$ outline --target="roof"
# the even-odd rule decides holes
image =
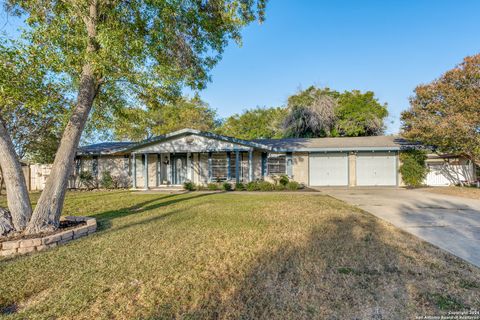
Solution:
[[[323,138],[299,138],[277,139],[257,139],[253,141],[269,146],[276,151],[344,151],[367,150],[399,150],[403,147],[412,145],[413,144],[402,138],[394,136],[368,136],[364,137],[345,137]]]
[[[413,144],[402,138],[394,136],[343,137],[327,138],[301,138],[244,140],[208,132],[191,129],[184,129],[158,136],[139,142],[106,142],[80,147],[77,153],[79,155],[99,155],[120,153],[121,152],[128,153],[140,148],[167,140],[186,135],[197,135],[209,138],[247,146],[258,150],[278,152],[307,151],[363,151],[393,151],[411,147]]]
[[[78,155],[90,155],[107,154],[114,153],[120,151],[133,144],[135,144],[132,142],[101,142],[103,143],[99,143],[80,147],[77,152]]]

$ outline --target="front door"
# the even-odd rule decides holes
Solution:
[[[187,155],[185,154],[176,154],[172,155],[172,175],[173,179],[172,183],[176,185],[178,185],[182,184],[186,181],[187,173]]]

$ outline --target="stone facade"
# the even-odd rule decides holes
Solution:
[[[56,246],[61,245],[84,236],[86,236],[95,232],[97,228],[97,223],[95,218],[87,217],[80,217],[70,216],[65,218],[66,221],[74,221],[78,222],[85,220],[86,224],[75,228],[58,233],[38,238],[25,239],[6,241],[0,244],[0,256],[7,256],[24,254],[38,251],[42,251]]]

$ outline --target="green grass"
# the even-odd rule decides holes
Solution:
[[[131,318],[150,319],[257,318],[280,319],[371,318],[380,316],[387,319],[411,318],[416,315],[437,314],[449,308],[480,308],[479,287],[465,284],[480,283],[480,273],[478,269],[377,219],[370,215],[327,196],[289,193],[275,194],[190,193],[181,195],[142,194],[120,191],[116,192],[77,192],[68,194],[64,215],[89,215],[98,218],[99,228],[97,233],[45,252],[0,261],[0,316],[9,319],[94,319]],[[6,204],[3,196],[0,204]]]

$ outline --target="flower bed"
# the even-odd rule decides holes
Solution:
[[[37,251],[42,251],[56,246],[61,245],[78,238],[89,235],[96,231],[97,223],[95,218],[87,217],[81,217],[69,216],[64,218],[65,221],[76,222],[85,222],[85,223],[71,229],[52,234],[36,237],[38,238],[29,238],[5,241],[0,244],[0,256],[7,256],[30,253]]]

